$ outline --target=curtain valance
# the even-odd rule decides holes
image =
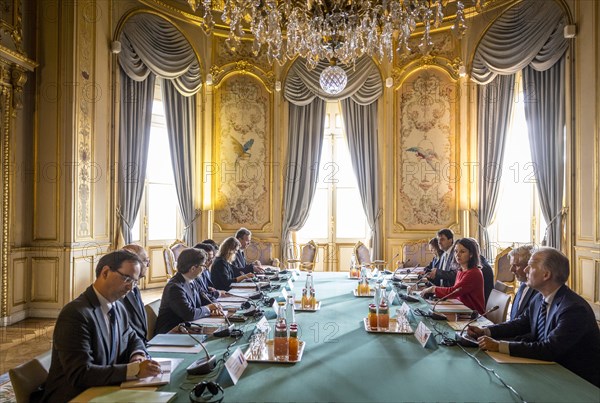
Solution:
[[[525,0],[507,11],[499,17],[485,34],[477,48],[473,62],[471,77],[477,84],[486,84],[492,81],[498,74],[503,75],[513,74],[521,70],[528,65],[538,71],[543,71],[549,69],[561,58],[568,46],[568,42],[563,36],[563,31],[566,21],[563,11],[555,1],[539,0]]]
[[[348,67],[340,66],[346,71],[348,78],[348,82],[346,88],[338,94],[334,95],[329,95],[322,90],[319,82],[320,74],[329,64],[325,61],[320,62],[314,70],[309,71],[303,59],[298,59],[291,67],[285,82],[284,95],[285,99],[291,103],[300,106],[304,106],[309,104],[317,97],[326,101],[330,101],[344,99],[349,97],[358,104],[363,105],[367,105],[376,101],[381,95],[383,91],[381,76],[374,62],[368,57],[363,57],[357,61],[355,66]]]
[[[185,96],[192,96],[202,87],[202,80],[199,62],[191,45],[178,29],[168,21],[154,14],[140,13],[130,18],[126,23],[120,36],[120,40],[122,44],[122,50],[118,58],[120,64],[127,76],[136,81],[144,81],[150,72],[162,78],[172,80],[178,92]]]

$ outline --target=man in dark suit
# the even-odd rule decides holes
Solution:
[[[160,366],[157,362],[147,359],[144,343],[129,326],[127,313],[118,300],[131,290],[139,278],[141,263],[136,255],[127,251],[119,250],[103,256],[99,261],[96,268],[96,280],[86,291],[62,309],[56,323],[53,339],[52,358],[43,401],[64,402],[71,400],[89,387],[116,384],[130,379],[154,376],[160,373]]]
[[[510,251],[508,255],[510,264],[510,269],[514,274],[520,285],[515,296],[510,313],[510,320],[513,320],[524,313],[529,305],[534,296],[538,294],[538,291],[532,288],[527,285],[527,276],[525,272],[533,247],[532,245],[523,245]]]
[[[513,320],[483,329],[473,326],[469,327],[468,334],[472,337],[477,337],[480,348],[491,351],[497,351],[516,356],[557,362],[600,388],[600,332],[590,305],[582,298],[565,285],[569,275],[569,262],[566,256],[554,248],[541,248],[533,254],[525,271],[527,275],[527,284],[540,292],[522,315]],[[520,337],[514,341],[497,341],[515,338]]]
[[[459,266],[454,257],[454,246],[453,231],[445,227],[437,232],[438,245],[444,252],[440,259],[439,268],[434,268],[425,276],[435,285],[449,287],[454,285]]]
[[[260,261],[255,261],[251,263],[247,263],[245,255],[245,251],[246,247],[250,244],[252,234],[248,229],[244,228],[240,228],[235,234],[235,238],[239,241],[241,245],[240,249],[236,253],[235,259],[232,264],[235,278],[243,274],[252,273],[264,273],[264,270],[262,269]]]
[[[130,321],[130,325],[139,337],[145,342],[147,342],[147,318],[139,287],[133,287],[131,292],[127,293],[121,300],[127,311]],[[140,271],[139,279],[145,278],[150,262],[148,255],[145,249],[139,245],[134,244],[130,244],[123,247],[123,249],[136,254],[142,263]]]
[[[163,291],[159,312],[156,324],[156,334],[166,333],[179,324],[183,322],[187,322],[210,316],[212,312],[219,312],[219,307],[214,304],[202,305],[200,293],[196,285],[195,279],[201,274],[205,267],[206,253],[202,250],[193,248],[189,248],[182,251],[177,260],[177,274],[169,280]]]
[[[209,244],[199,243],[194,246],[194,248],[204,250],[207,255],[207,259],[205,263],[205,268],[201,274],[195,280],[197,288],[200,291],[201,301],[204,306],[213,302],[212,301],[228,293],[222,290],[217,290],[214,286],[211,279],[211,267],[214,260],[215,250],[213,246]]]

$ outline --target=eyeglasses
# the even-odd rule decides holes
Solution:
[[[127,284],[131,284],[134,286],[136,286],[137,285],[139,280],[134,279],[134,278],[122,273],[117,269],[115,272],[121,275],[123,282]]]

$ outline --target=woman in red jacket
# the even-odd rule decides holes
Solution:
[[[424,289],[421,293],[421,295],[429,294],[433,293],[437,298],[443,298],[459,288],[461,289],[453,295],[465,305],[481,314],[485,312],[484,282],[482,273],[479,267],[479,245],[473,238],[463,238],[456,241],[454,251],[456,260],[461,267],[457,274],[455,284],[451,287],[444,287],[434,286]]]

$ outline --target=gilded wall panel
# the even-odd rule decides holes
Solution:
[[[265,52],[259,52],[257,56],[254,55],[253,48],[253,41],[242,40],[235,52],[231,52],[228,47],[226,42],[228,37],[219,36],[215,36],[214,41],[213,56],[214,64],[222,66],[227,64],[234,63],[240,60],[250,60],[252,64],[260,68],[264,71],[268,71],[272,70],[272,64],[269,62]]]
[[[405,231],[421,231],[436,230],[455,221],[457,216],[457,186],[454,170],[456,166],[456,86],[449,75],[437,69],[423,69],[408,77],[400,87],[396,95],[395,118],[395,189],[396,193],[394,213],[396,230]]]
[[[75,191],[77,195],[75,232],[78,240],[91,238],[93,232],[91,227],[92,195],[91,179],[94,174],[92,163],[94,132],[94,102],[96,89],[94,61],[95,41],[95,23],[97,19],[95,1],[80,1],[77,14],[79,28],[77,37],[78,41],[77,49],[78,57],[77,79],[81,90],[76,93],[77,114],[76,115],[77,155]]]
[[[59,299],[58,293],[59,267],[59,258],[55,257],[50,257],[46,258],[32,258],[32,265],[31,294],[31,302],[49,302],[56,303]]]
[[[214,156],[216,175],[214,182],[215,192],[215,224],[220,231],[236,231],[241,225],[253,230],[264,230],[271,222],[272,197],[271,168],[268,162],[272,161],[271,138],[271,97],[264,85],[251,75],[246,74],[230,75],[220,83],[215,96],[215,127]]]
[[[77,257],[73,258],[73,273],[71,289],[71,298],[75,298],[88,288],[87,287],[95,281],[95,259],[93,255]]]
[[[19,258],[13,260],[11,277],[12,281],[10,291],[12,294],[12,307],[13,307],[27,303],[27,291],[28,271],[27,258]]]

